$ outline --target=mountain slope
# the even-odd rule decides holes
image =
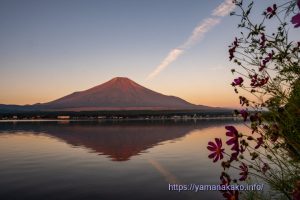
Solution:
[[[146,88],[127,78],[121,77],[116,77],[107,82],[87,90],[79,92],[76,92],[61,98],[48,103],[42,104],[40,106],[47,109],[64,110],[103,110],[132,109],[200,109],[211,108],[204,106],[198,106],[190,103],[180,98],[173,96],[169,96],[161,94]]]
[[[146,88],[127,78],[121,77],[116,77],[109,81],[84,91],[76,92],[53,101],[46,103],[40,103],[32,105],[10,105],[0,104],[0,112],[3,113],[15,112],[48,111],[87,111],[132,110],[204,110],[210,111],[213,110],[225,110],[222,108],[218,108],[192,104],[178,97],[164,95]]]

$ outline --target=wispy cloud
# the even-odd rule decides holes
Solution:
[[[214,16],[223,17],[227,15],[235,9],[235,4],[231,2],[233,1],[231,0],[226,0],[215,9],[213,11],[212,15]]]
[[[201,40],[205,35],[206,31],[207,32],[220,22],[220,18],[208,18],[204,20],[193,30],[193,31],[191,35],[182,46],[182,48],[186,49],[191,47]]]
[[[202,21],[199,25],[195,27],[192,33],[188,39],[182,44],[178,47],[171,50],[168,54],[156,68],[148,75],[147,80],[149,80],[155,77],[156,76],[167,67],[172,63],[177,60],[178,57],[183,54],[186,50],[190,48],[196,44],[201,41],[202,38],[204,38],[205,34],[209,31],[221,21],[221,17],[223,17],[229,14],[235,7],[235,6],[232,2],[232,0],[226,0],[216,8],[214,9],[212,13],[212,17],[207,18]]]
[[[182,54],[184,50],[182,49],[174,48],[176,49],[171,50],[167,56],[168,57],[165,57],[163,61],[159,64],[153,72],[148,75],[147,79],[151,79],[157,75],[169,65],[173,62]]]

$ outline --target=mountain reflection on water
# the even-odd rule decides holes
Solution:
[[[0,121],[0,199],[15,200],[98,200],[102,199],[117,200],[121,199],[142,200],[164,199],[181,200],[206,199],[221,199],[221,193],[217,191],[207,191],[195,192],[189,191],[181,192],[169,190],[169,184],[179,183],[184,184],[219,184],[221,166],[212,162],[208,157],[207,142],[217,137],[226,140],[224,125],[233,124],[240,130],[242,124],[238,121],[228,120],[219,120],[175,121],[170,120],[144,121],[127,121],[5,121]]]
[[[62,141],[75,147],[83,147],[101,155],[107,155],[113,161],[125,161],[130,160],[131,157],[145,152],[149,149],[162,143],[163,142],[179,139],[190,133],[191,131],[196,129],[200,130],[206,128],[222,123],[226,123],[227,120],[182,121],[173,121],[168,121],[54,121],[32,122],[16,122],[2,123],[0,127],[0,133],[17,132],[39,134],[45,134],[51,137],[57,138]]]

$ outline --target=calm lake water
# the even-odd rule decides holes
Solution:
[[[81,122],[0,122],[0,199],[7,200],[69,200],[67,199],[78,200],[90,199],[95,200],[134,199],[170,199],[174,200],[189,199],[220,199],[222,195],[218,192],[193,192],[187,191],[183,192],[169,191],[169,183],[191,184],[219,184],[219,178],[221,169],[219,164],[214,164],[206,156],[210,153],[206,149],[208,141],[216,137],[226,139],[224,125],[234,124],[238,127],[242,125],[237,122],[229,120],[200,120],[183,122],[165,121],[155,121]]]

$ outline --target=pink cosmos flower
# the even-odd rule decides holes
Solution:
[[[232,149],[230,150],[235,150],[236,152],[239,148],[238,137],[238,132],[234,126],[225,126],[225,129],[228,130],[226,133],[227,136],[232,138],[230,139],[225,143],[228,145],[233,145]]]
[[[237,160],[238,156],[240,152],[239,145],[238,136],[238,132],[234,126],[225,126],[225,127],[228,131],[226,133],[227,136],[232,138],[230,139],[225,143],[228,145],[232,145],[232,146],[231,150],[234,151],[231,155],[230,161]]]
[[[275,5],[274,3],[272,7],[268,7],[266,11],[268,12],[266,12],[269,19],[272,18],[275,14],[276,16],[277,7],[276,3]]]
[[[245,181],[247,179],[248,173],[248,168],[246,164],[245,163],[241,163],[243,164],[238,167],[241,169],[241,174],[240,172],[241,178],[238,180],[242,181]]]
[[[240,45],[238,45],[238,40],[235,36],[235,39],[231,46],[230,47],[229,51],[228,49],[229,53],[230,57],[229,55],[230,62],[234,57],[234,53],[236,52],[236,48]]]
[[[243,109],[243,110],[240,111],[240,113],[242,116],[244,120],[245,121],[246,121],[248,116],[248,112],[247,111]]]
[[[260,48],[264,48],[265,47],[266,39],[267,41],[265,34],[263,33],[261,33],[261,39],[260,44]]]
[[[229,175],[227,173],[223,172],[222,172],[220,177],[221,183],[220,185],[229,185],[231,183],[231,179]]]
[[[234,80],[231,85],[234,86],[241,86],[244,81],[242,77],[239,77],[235,79]]]
[[[227,192],[223,193],[223,197],[228,200],[238,200],[239,199],[238,195],[239,197],[239,191],[237,190],[228,190],[230,191],[225,191]]]
[[[294,23],[294,28],[296,28],[300,27],[300,13],[296,14],[298,15],[293,16],[291,21],[292,23],[293,25]]]
[[[292,17],[292,21],[291,19],[292,24],[294,24],[294,28],[296,28],[300,27],[300,13],[299,13]],[[299,9],[300,9],[300,0],[298,0],[297,4]]]
[[[215,162],[219,160],[223,159],[224,149],[222,147],[222,140],[219,138],[215,138],[215,143],[211,142],[208,143],[207,149],[213,152],[214,153],[212,153],[208,156],[211,160],[212,159],[214,158],[213,162]]]

